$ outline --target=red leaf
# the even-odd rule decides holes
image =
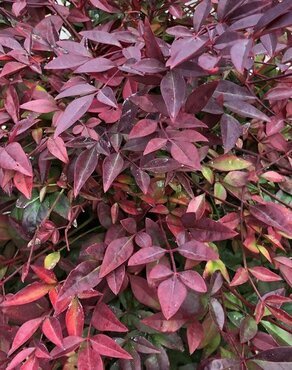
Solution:
[[[143,278],[138,276],[130,275],[130,279],[131,287],[134,297],[141,303],[151,308],[158,310],[160,309],[160,305],[158,301],[158,296],[157,298],[156,290],[148,286],[148,285],[147,281]]]
[[[265,306],[264,301],[261,300],[257,303],[254,314],[257,325],[261,320],[264,314],[265,308]]]
[[[96,263],[92,261],[84,261],[78,265],[75,269],[71,270],[60,291],[58,295],[58,301],[61,301],[67,298],[70,298],[78,294],[91,289],[98,285],[101,280],[99,273],[99,267],[96,267]]]
[[[162,311],[163,314],[167,320],[174,316],[177,312],[185,299],[187,295],[187,290],[184,285],[178,280],[176,274],[174,276],[166,280],[159,284],[158,289],[158,296]]]
[[[281,205],[270,202],[265,203],[267,204],[261,204],[254,206],[249,207],[251,213],[254,217],[268,225],[292,235],[292,221],[291,212],[285,207]]]
[[[11,370],[17,367],[22,362],[32,354],[35,350],[35,348],[33,347],[28,347],[19,352],[8,365],[6,369],[7,370]]]
[[[30,176],[26,176],[19,172],[16,172],[13,178],[13,181],[15,186],[27,199],[31,199],[32,190],[33,186],[33,178]]]
[[[154,138],[149,141],[145,149],[143,154],[145,155],[151,153],[160,149],[164,148],[167,142],[167,139],[161,138]]]
[[[181,281],[188,287],[193,290],[198,292],[203,293],[207,292],[207,287],[205,282],[201,275],[197,272],[196,271],[188,270],[189,271],[184,271],[179,273],[178,276]]]
[[[85,348],[80,351],[79,350],[78,359],[78,369],[81,370],[102,370],[104,369],[103,362],[101,357],[97,352],[93,350],[89,344],[85,347]]]
[[[238,139],[242,134],[243,133],[243,129],[240,123],[233,117],[229,115],[225,114],[221,117],[221,119],[220,123],[222,139],[224,148],[224,153],[226,153],[232,149],[235,145]]]
[[[172,333],[176,332],[186,323],[187,319],[178,314],[172,317],[171,319],[167,320],[163,317],[162,313],[157,313],[153,315],[145,318],[140,322],[158,331],[165,333]]]
[[[42,330],[45,336],[53,343],[59,347],[63,347],[63,338],[62,331],[60,323],[58,319],[54,317],[49,317],[44,320],[42,327]]]
[[[187,326],[187,338],[189,350],[190,355],[191,354],[197,349],[201,342],[204,336],[204,333],[203,328],[200,322],[196,321],[194,321]]]
[[[7,62],[2,69],[1,74],[0,72],[0,77],[2,77],[7,76],[16,72],[26,67],[27,67],[27,65],[17,62]]]
[[[6,91],[6,95],[5,97],[4,104],[6,111],[11,117],[16,124],[19,120],[19,99],[16,91],[12,84],[10,85]]]
[[[125,359],[132,359],[132,357],[112,339],[109,337],[105,335],[101,334],[97,334],[90,339],[93,349],[101,355],[111,357]]]
[[[292,316],[288,313],[285,311],[267,304],[268,305],[266,305],[269,310],[272,314],[273,315],[279,320],[289,325],[291,325],[292,323]]]
[[[36,265],[31,265],[31,269],[34,271],[37,276],[47,284],[55,284],[57,283],[57,279],[55,275],[52,271],[40,266]]]
[[[205,244],[196,240],[192,240],[178,247],[178,252],[185,257],[192,260],[198,261],[202,261],[217,260],[219,257],[217,253],[211,248],[209,247]]]
[[[19,107],[22,109],[32,111],[38,113],[48,113],[53,112],[59,110],[59,109],[54,100],[52,99],[36,99],[38,100],[33,100],[23,104]]]
[[[33,175],[31,164],[22,148],[19,143],[14,142],[7,145],[6,148],[0,148],[0,167],[4,169],[13,170],[21,173],[26,176],[32,177]]]
[[[11,347],[8,353],[8,357],[9,356],[16,350],[25,343],[28,339],[32,337],[32,336],[37,330],[41,324],[43,320],[42,316],[41,318],[33,319],[26,322],[19,328],[13,340],[13,342]]]
[[[133,237],[124,237],[113,240],[109,245],[106,250],[104,258],[100,268],[100,276],[101,278],[105,276],[109,273],[114,270],[128,260],[131,255],[132,255],[134,247],[133,242]]]
[[[225,320],[225,316],[223,308],[220,302],[215,298],[211,298],[210,303],[210,313],[214,321],[218,326],[220,330],[222,330],[224,325]]]
[[[160,85],[161,91],[162,96],[164,100],[169,114],[172,120],[176,118],[184,102],[186,90],[186,85],[185,81],[183,77],[179,72],[175,71],[169,71],[163,78]]]
[[[185,110],[186,112],[195,114],[200,112],[206,105],[212,96],[218,85],[218,81],[214,81],[203,85],[201,85],[192,91],[192,92],[188,97],[185,104]]]
[[[119,153],[114,153],[104,159],[103,166],[103,184],[104,192],[108,191],[116,177],[120,174],[122,170],[124,165],[124,161],[122,157]]]
[[[55,157],[62,161],[62,162],[67,163],[69,162],[69,160],[66,147],[62,138],[58,137],[54,138],[56,139],[50,137],[47,142],[47,148],[50,153]]]
[[[112,292],[116,295],[119,293],[122,287],[124,281],[125,275],[125,267],[126,266],[122,265],[107,275],[106,278],[108,285]]]
[[[85,114],[89,108],[93,100],[94,96],[94,94],[90,95],[87,95],[83,97],[78,98],[74,100],[67,106],[65,110],[59,117],[56,124],[56,129],[54,134],[54,138],[58,137],[58,136],[69,128]]]
[[[52,350],[50,354],[53,359],[56,359],[65,356],[65,355],[74,351],[75,351],[84,340],[83,338],[76,336],[69,336],[63,339],[63,346],[62,348],[58,347],[56,347]]]
[[[137,265],[146,264],[154,261],[158,261],[166,252],[165,250],[159,247],[152,246],[154,247],[143,248],[137,252],[129,259],[128,264],[129,266],[133,266]]]
[[[38,358],[34,355],[32,356],[30,356],[25,363],[21,366],[21,370],[38,370],[39,368],[39,362]]]
[[[248,281],[248,273],[245,268],[241,267],[239,268],[238,268],[230,284],[230,286],[237,286],[243,284]]]
[[[168,267],[162,264],[156,264],[151,270],[149,274],[149,279],[154,280],[163,280],[173,275],[173,271]]]
[[[152,247],[152,239],[150,235],[145,232],[141,231],[140,232],[136,234],[135,239],[136,244],[142,248]]]
[[[67,310],[65,318],[66,326],[69,336],[79,336],[81,337],[83,333],[84,323],[84,311],[82,306],[77,297],[73,298]]]
[[[249,269],[253,276],[257,278],[258,280],[268,282],[279,281],[283,279],[278,275],[268,269],[264,267],[258,266],[254,267]]]
[[[102,331],[127,332],[128,331],[127,327],[121,323],[113,312],[106,304],[102,302],[98,302],[94,310],[91,321],[92,324],[97,330]]]
[[[99,90],[99,91],[97,95],[97,100],[98,100],[102,103],[112,107],[114,108],[118,108],[117,102],[114,94],[112,89],[109,87],[104,87],[103,89]]]
[[[22,305],[35,301],[46,295],[52,287],[52,285],[50,285],[43,283],[35,282],[29,285],[28,285],[24,288],[12,296],[10,296],[7,300],[0,303],[0,307],[8,307]]]
[[[150,177],[147,173],[136,166],[132,166],[131,171],[134,177],[137,184],[144,194],[147,194],[150,184]]]
[[[171,154],[174,159],[182,165],[187,166],[193,169],[194,170],[199,170],[201,169],[199,153],[197,149],[192,143],[175,141],[173,139],[171,149]]]
[[[74,172],[74,195],[76,198],[81,189],[92,174],[94,171],[98,163],[98,153],[95,146],[93,147],[85,150],[80,153],[75,163]]]
[[[188,213],[182,216],[182,221],[184,226],[190,229],[192,235],[196,240],[201,241],[215,241],[224,240],[232,238],[237,235],[237,233],[218,221],[215,221],[205,217],[195,221],[195,217],[192,216],[192,213]]]
[[[156,121],[149,119],[142,119],[135,124],[131,131],[129,135],[129,139],[144,137],[151,134],[156,131],[157,127],[157,121]]]

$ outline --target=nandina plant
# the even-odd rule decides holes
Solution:
[[[0,124],[0,210],[0,369],[160,370],[175,369],[287,370],[292,368],[292,307],[291,303],[292,265],[289,242],[292,236],[291,130],[292,104],[292,0],[117,1],[113,0],[68,1],[8,0],[0,3]]]

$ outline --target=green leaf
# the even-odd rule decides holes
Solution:
[[[216,158],[212,161],[210,162],[210,166],[220,171],[227,171],[240,170],[248,168],[251,164],[251,162],[249,162],[241,158],[239,158],[233,155],[227,155],[229,154],[225,155],[222,155]]]
[[[49,270],[52,270],[56,265],[59,262],[60,258],[60,252],[55,252],[48,254],[45,258],[44,263],[44,267]]]
[[[276,342],[280,345],[287,346],[285,345],[292,346],[292,334],[291,334],[275,325],[267,321],[262,320],[261,323],[270,335],[274,338]]]

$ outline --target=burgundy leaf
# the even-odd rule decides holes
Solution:
[[[231,59],[234,65],[238,72],[242,73],[245,71],[243,70],[247,68],[248,57],[249,58],[252,46],[252,39],[241,39],[243,40],[239,40],[232,46],[230,51]]]
[[[184,285],[176,278],[178,277],[174,275],[174,276],[166,280],[159,284],[158,291],[158,296],[162,311],[163,314],[167,320],[168,320],[175,315],[181,306],[187,295],[187,290]]]
[[[117,358],[126,359],[132,359],[132,356],[131,356],[123,349],[111,338],[105,335],[101,334],[94,335],[96,336],[91,337],[90,341],[94,350],[95,351],[101,355],[106,356]]]
[[[148,119],[142,119],[135,124],[131,131],[129,135],[129,139],[144,137],[151,134],[156,131],[157,127],[157,121],[152,120]]]
[[[105,104],[114,108],[118,108],[117,102],[113,91],[110,87],[104,87],[103,89],[99,90],[99,92],[97,94],[97,100],[101,101],[100,102]]]
[[[209,15],[212,8],[211,0],[204,0],[196,6],[195,11],[193,17],[193,24],[195,32],[198,32],[201,26]],[[192,350],[191,354],[193,352]]]
[[[270,122],[270,118],[256,108],[250,104],[246,102],[238,100],[232,100],[224,102],[224,106],[233,112],[236,113],[242,117],[246,118],[246,117],[250,118],[254,118],[268,122]]]
[[[20,327],[16,333],[15,337],[14,337],[12,345],[8,353],[8,357],[9,356],[29,339],[30,339],[40,326],[43,320],[42,316],[41,318],[33,319],[26,322]]]
[[[44,320],[42,327],[42,330],[45,336],[53,343],[59,347],[63,347],[63,338],[62,331],[60,323],[58,319],[54,317],[49,317]]]
[[[72,69],[77,67],[85,63],[91,59],[87,56],[70,54],[65,54],[60,56],[59,56],[48,63],[44,68],[47,69],[52,69],[56,70],[61,69]]]
[[[31,111],[39,113],[48,113],[53,112],[59,110],[54,100],[46,99],[36,99],[38,100],[33,100],[23,104],[19,107],[22,109]]]
[[[221,119],[220,123],[222,139],[224,148],[224,153],[226,153],[230,151],[235,145],[238,139],[242,134],[243,133],[243,129],[240,123],[233,117],[229,115],[225,114],[221,117]]]
[[[199,241],[195,240],[192,240],[178,247],[178,252],[185,257],[192,260],[199,261],[217,260],[219,257],[217,253],[211,248],[209,247],[205,244]]]
[[[80,32],[81,35],[89,39],[90,40],[101,43],[110,45],[114,45],[120,47],[121,47],[121,45],[117,38],[116,39],[115,35],[104,31],[98,30],[93,30],[91,31],[84,31]]]
[[[124,332],[128,331],[127,327],[120,322],[116,316],[108,306],[104,303],[103,302],[99,302],[95,307],[92,317],[91,322],[94,327],[98,330],[101,331],[105,331]]]
[[[200,322],[196,321],[195,321],[187,325],[187,338],[189,350],[190,354],[192,354],[198,347],[203,339],[204,335],[204,333],[203,328]]]
[[[198,113],[205,107],[209,100],[212,96],[218,85],[218,81],[214,81],[200,86],[193,90],[191,94],[188,97],[185,104],[185,111],[189,113]]]
[[[165,319],[162,313],[157,313],[155,314],[150,316],[142,320],[142,323],[160,332],[165,333],[173,333],[177,331],[186,323],[187,319],[183,317],[184,316],[178,314],[174,316],[168,320]]]
[[[152,246],[154,247],[149,247],[143,248],[137,252],[129,259],[128,264],[129,266],[133,266],[137,265],[146,264],[154,261],[158,261],[166,252],[165,250],[159,247],[158,247]]]
[[[100,276],[101,278],[105,276],[128,260],[131,255],[132,255],[134,247],[133,244],[133,237],[124,237],[113,240],[109,245],[106,250],[104,258],[100,268]]]
[[[205,282],[201,275],[198,272],[190,270],[186,270],[188,271],[183,271],[178,274],[179,279],[188,287],[193,290],[198,292],[203,293],[207,292],[207,287]]]
[[[184,215],[182,219],[183,224],[190,229],[192,235],[196,240],[201,241],[215,241],[224,240],[232,238],[238,234],[226,226],[222,223],[205,217],[199,220],[195,220],[191,213],[187,213],[189,214]]]
[[[104,192],[108,191],[111,186],[113,182],[120,173],[122,170],[124,165],[124,161],[120,153],[114,153],[104,159],[103,166],[103,184]]]
[[[79,350],[78,359],[78,369],[81,370],[103,370],[104,368],[102,359],[100,355],[88,345],[85,348],[80,351]]]
[[[93,93],[92,95],[88,95],[80,98],[78,98],[71,102],[66,108],[64,112],[60,116],[56,124],[56,128],[55,132],[54,137],[55,138],[61,134],[63,132],[69,128],[85,114],[89,108],[93,100],[94,96]]]
[[[56,347],[52,350],[50,354],[53,359],[61,358],[62,357],[69,353],[70,353],[77,349],[84,339],[80,337],[76,336],[69,336],[63,339],[63,347]]]
[[[108,285],[112,292],[116,295],[119,293],[122,287],[124,281],[125,275],[125,267],[126,266],[122,265],[107,275],[106,278]]]
[[[282,280],[282,278],[278,275],[266,268],[261,266],[255,266],[257,267],[249,268],[249,270],[253,276],[255,276],[258,280],[267,282],[278,281]]]
[[[80,153],[75,163],[74,172],[74,196],[76,197],[79,193],[81,189],[86,182],[92,174],[94,171],[97,165],[98,161],[98,153],[96,147],[94,146],[93,148],[87,149]]]
[[[155,138],[153,139],[152,139],[148,142],[143,154],[145,155],[151,153],[160,149],[164,148],[167,142],[167,139],[161,138]]]
[[[79,67],[73,72],[78,73],[93,73],[104,72],[109,70],[116,66],[115,65],[111,60],[102,57],[98,57],[98,58],[93,59],[86,62]]]
[[[150,307],[154,309],[159,310],[160,308],[157,295],[155,290],[153,288],[149,287],[147,282],[144,278],[137,276],[132,275],[130,276],[130,280],[132,291],[134,296],[138,301],[146,306]]]
[[[193,144],[186,142],[173,141],[171,147],[171,153],[172,157],[178,162],[182,164],[181,165],[190,167],[194,170],[199,170],[201,169],[199,153],[197,149]]]
[[[186,87],[185,80],[179,72],[175,71],[169,71],[163,78],[160,85],[161,89],[161,93],[167,108],[168,113],[173,120],[176,118],[184,102],[186,91]]]
[[[60,160],[65,163],[68,163],[69,160],[66,147],[64,142],[62,138],[58,137],[54,138],[56,139],[50,137],[47,142],[47,148],[50,153],[54,156]]]

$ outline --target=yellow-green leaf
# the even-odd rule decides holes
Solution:
[[[223,155],[216,158],[212,161],[210,162],[210,166],[220,171],[229,171],[240,170],[245,169],[251,166],[251,162],[245,160],[241,158],[239,158],[233,155],[230,155],[226,154],[228,155]]]
[[[56,265],[59,262],[60,258],[60,252],[53,252],[46,256],[44,262],[44,267],[47,269],[52,270]]]

